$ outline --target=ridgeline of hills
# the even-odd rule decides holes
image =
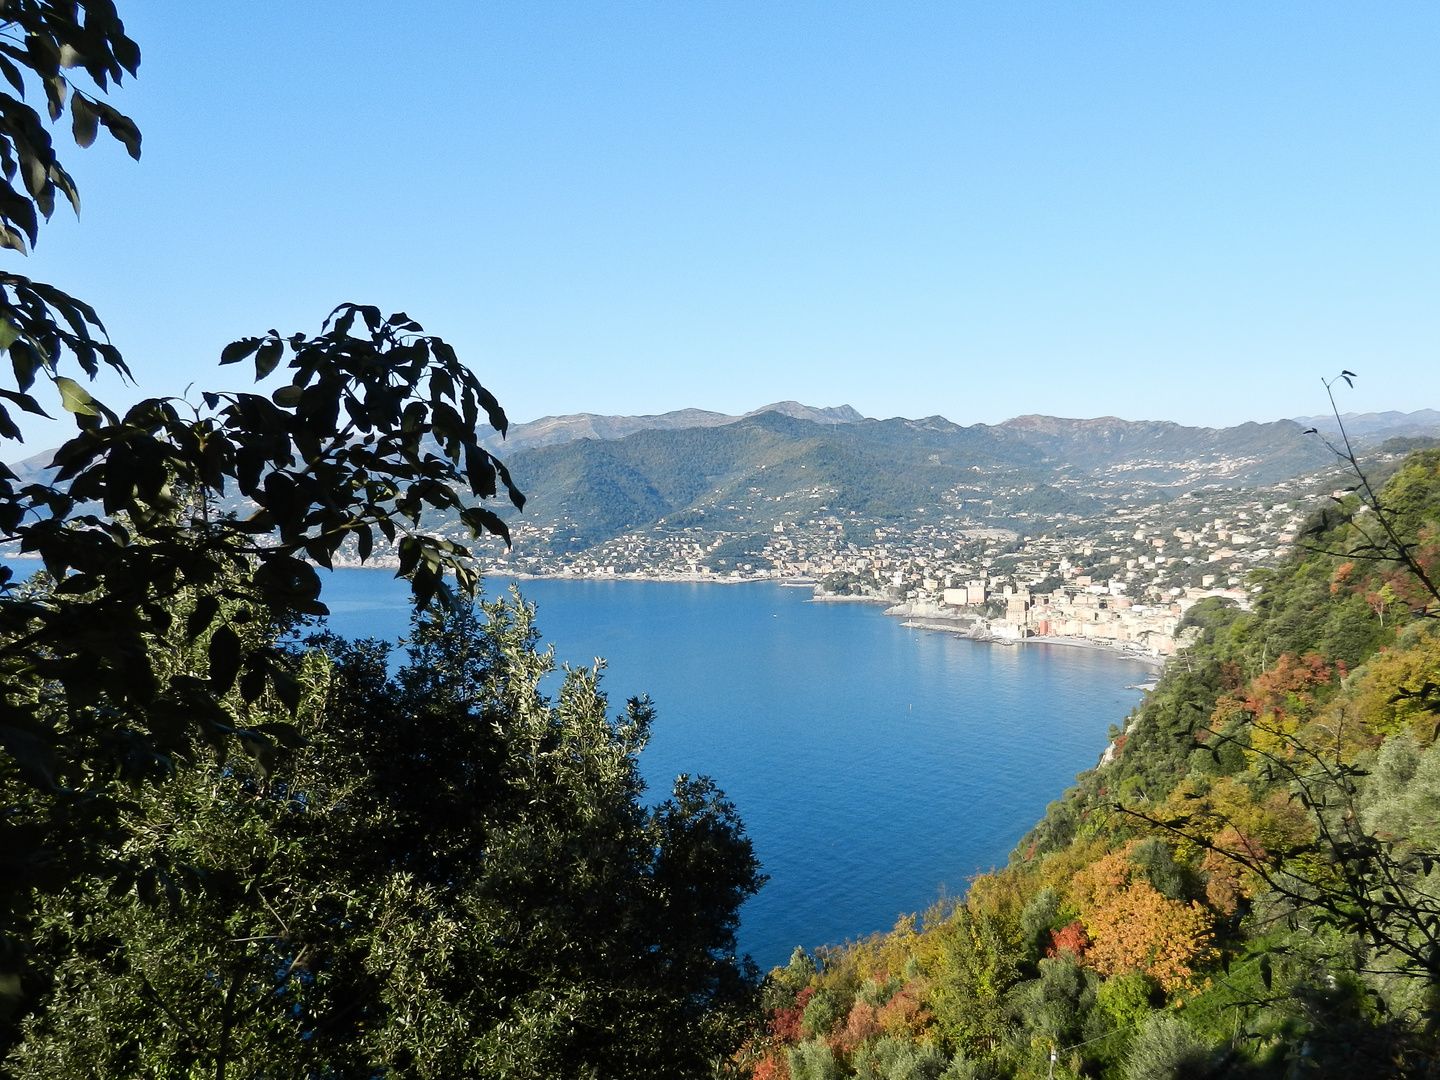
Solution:
[[[819,422],[776,410],[700,427],[650,427],[616,438],[587,437],[505,450],[505,460],[530,501],[523,518],[537,528],[553,525],[567,543],[587,547],[636,529],[701,525],[730,532],[757,533],[794,520],[799,505],[892,522],[942,514],[978,520],[1010,520],[1017,516],[1088,515],[1124,502],[1161,500],[1199,487],[1264,485],[1331,464],[1330,451],[1291,420],[1216,429],[1105,418],[1079,421],[1028,415],[997,425],[960,426],[943,418]],[[607,429],[587,417],[590,430]]]
[[[739,415],[690,408],[650,415],[607,415],[588,413],[548,416],[513,426],[506,437],[492,436],[485,444],[496,453],[517,451],[582,439],[615,440],[646,430],[670,430],[723,426],[769,412],[830,425],[871,420],[849,405],[825,408],[813,407],[792,400],[770,404]],[[1427,409],[1410,413],[1392,412],[1341,414],[1349,434],[1358,445],[1370,446],[1394,437],[1440,437],[1440,411]],[[1031,415],[1009,420],[998,427],[1050,428],[1054,432],[1084,427],[1096,430],[1111,430],[1123,437],[1128,422],[1105,417],[1097,420],[1069,420]],[[1328,415],[1291,418],[1304,429],[1316,428],[1327,434],[1339,434],[1334,416]]]
[[[486,443],[504,459],[528,500],[523,516],[503,508],[530,554],[577,553],[630,533],[704,528],[706,532],[752,538],[798,522],[821,510],[859,522],[905,526],[939,518],[1002,525],[1024,519],[1095,515],[1112,506],[1163,501],[1194,490],[1260,487],[1334,465],[1333,454],[1305,427],[1334,428],[1334,418],[1306,418],[1215,428],[1189,427],[1169,422],[1020,416],[997,425],[959,425],[942,417],[873,419],[846,405],[822,409],[787,400],[740,416],[694,409],[644,416],[567,415],[513,426],[505,439],[493,435]],[[1390,437],[1440,436],[1440,412],[1429,411],[1346,416],[1353,441],[1372,446]],[[23,483],[44,478],[53,450],[11,465]]]
[[[1354,444],[1367,447],[1395,438],[1425,438],[1440,435],[1440,412],[1431,408],[1408,413],[1395,411],[1342,414],[1346,432]],[[1326,415],[1294,418],[1295,422],[1307,428],[1315,428],[1328,436],[1340,434],[1334,415]]]
[[[568,442],[579,439],[614,440],[645,430],[669,430],[725,426],[751,416],[772,412],[796,418],[830,424],[863,421],[865,417],[848,405],[832,408],[816,408],[793,401],[784,401],[765,406],[739,416],[691,408],[653,415],[621,416],[586,413],[544,417],[512,427],[503,440],[497,433],[484,443],[496,454]]]

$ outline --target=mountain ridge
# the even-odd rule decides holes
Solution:
[[[1055,515],[1088,515],[1124,502],[1167,500],[1197,487],[1266,485],[1332,464],[1333,457],[1323,444],[1290,420],[1217,429],[1189,428],[1168,422],[1025,420],[1017,424],[960,426],[942,417],[822,423],[769,411],[722,425],[684,429],[647,429],[613,440],[582,439],[507,452],[507,466],[529,500],[524,520],[562,541],[587,547],[633,530],[698,526],[731,534],[763,534],[794,520],[801,506],[875,521],[934,520],[951,514],[992,521]]]
[[[724,426],[768,412],[824,423],[853,423],[868,419],[851,406],[821,407],[807,406],[793,399],[769,404],[739,415],[735,415],[694,408],[675,410],[661,414],[617,415],[582,413],[540,417],[533,421],[513,425],[503,438],[497,434],[483,441],[487,448],[498,453],[501,449],[518,450],[558,444],[579,439],[613,440],[626,437],[643,430],[672,430]]]
[[[524,515],[497,505],[527,553],[564,558],[628,534],[704,532],[707,544],[720,540],[752,546],[778,531],[833,518],[861,539],[876,528],[913,528],[947,519],[987,527],[1091,517],[1112,507],[1165,502],[1195,490],[1260,487],[1334,465],[1325,444],[1290,419],[1220,428],[1187,427],[1170,421],[1128,421],[1113,417],[1074,419],[1029,414],[995,425],[959,425],[943,417],[872,419],[846,406],[821,409],[785,401],[739,418],[695,409],[635,418],[579,414],[516,425],[509,440],[491,443],[528,499]],[[23,483],[46,480],[52,451],[11,466]],[[463,530],[452,520],[441,526],[463,542]]]
[[[1252,421],[1228,427],[1199,427],[1166,420],[1128,420],[1111,415],[1088,418],[1057,417],[1046,414],[1022,414],[995,424],[961,425],[939,414],[918,418],[893,417],[886,419],[869,418],[848,404],[829,407],[809,406],[791,399],[765,405],[738,415],[696,408],[673,410],[665,413],[633,415],[582,413],[547,416],[512,425],[504,437],[497,432],[482,441],[497,456],[579,440],[612,441],[650,430],[682,430],[729,426],[770,412],[827,426],[901,424],[914,431],[995,433],[1059,451],[1058,440],[1078,440],[1091,447],[1141,436],[1154,441],[1156,450],[1173,450],[1173,441],[1190,442],[1190,433],[1206,433],[1210,443],[1230,441],[1229,433],[1274,431],[1273,424],[1292,424],[1330,434],[1339,434],[1333,415],[1300,417],[1264,422]],[[1368,447],[1397,436],[1440,436],[1440,410],[1426,409],[1407,413],[1395,411],[1341,414],[1347,430],[1357,445]],[[52,448],[6,464],[26,482],[37,478],[45,471],[56,450]]]
[[[1353,442],[1363,446],[1372,446],[1394,437],[1440,437],[1440,410],[1424,409],[1407,413],[1395,411],[1357,413],[1353,412],[1341,414],[1340,418]],[[1333,414],[1292,418],[1304,428],[1314,428],[1327,435],[1339,435],[1340,429]]]
[[[1289,423],[1331,434],[1339,434],[1333,416],[1294,417],[1270,421],[1251,421],[1225,427],[1187,425],[1167,420],[1129,420],[1111,415],[1087,418],[1058,417],[1045,414],[1022,414],[995,424],[962,425],[939,414],[917,418],[893,417],[884,419],[868,417],[849,405],[817,407],[790,400],[765,405],[739,415],[695,408],[681,409],[659,414],[625,415],[582,413],[547,416],[513,426],[504,438],[496,434],[483,441],[496,454],[559,444],[579,439],[606,441],[625,438],[644,430],[674,430],[726,426],[770,412],[823,424],[881,424],[898,422],[929,430],[962,431],[999,431],[1034,441],[1065,436],[1096,444],[1112,437],[1117,442],[1140,435],[1157,441],[1157,450],[1181,432],[1209,432],[1213,440],[1223,441],[1221,433],[1243,431],[1260,432],[1277,423]],[[1356,444],[1369,447],[1396,436],[1440,436],[1440,411],[1427,409],[1408,413],[1395,411],[1342,414],[1347,429]]]

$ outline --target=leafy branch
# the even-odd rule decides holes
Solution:
[[[1374,518],[1382,535],[1377,535],[1358,520],[1358,514],[1345,510],[1342,498],[1332,497],[1340,511],[1338,518],[1323,517],[1311,531],[1317,539],[1340,524],[1347,525],[1364,540],[1339,552],[1316,544],[1306,545],[1307,550],[1339,557],[1403,565],[1432,598],[1416,614],[1434,616],[1440,613],[1435,609],[1440,603],[1440,589],[1419,557],[1420,546],[1417,542],[1406,539],[1399,524],[1398,514],[1381,499],[1360,461],[1335,401],[1334,388],[1340,380],[1353,389],[1356,374],[1345,369],[1334,379],[1323,381],[1340,436],[1339,445],[1314,428],[1307,429],[1306,434],[1315,434],[1355,478],[1355,485],[1347,490],[1356,493],[1362,505]]]
[[[1365,831],[1358,806],[1359,781],[1369,774],[1355,765],[1330,763],[1324,754],[1287,732],[1255,721],[1251,727],[1273,737],[1287,748],[1288,756],[1247,744],[1234,735],[1214,733],[1216,741],[1241,747],[1261,761],[1260,779],[1285,785],[1304,808],[1316,834],[1313,841],[1282,851],[1264,852],[1245,844],[1223,844],[1190,816],[1163,817],[1117,801],[1111,805],[1122,814],[1220,856],[1255,876],[1271,894],[1295,910],[1309,911],[1313,920],[1359,935],[1380,953],[1403,957],[1403,973],[1440,986],[1440,902],[1423,887],[1423,880],[1440,861],[1440,852],[1405,847]],[[1221,813],[1215,818],[1238,832],[1238,826]]]

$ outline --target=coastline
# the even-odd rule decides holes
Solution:
[[[983,616],[965,615],[950,619],[909,617],[908,604],[894,604],[891,600],[869,596],[817,592],[806,603],[862,604],[885,607],[885,614],[902,618],[901,627],[951,634],[974,641],[1007,646],[1042,644],[1102,651],[1144,664],[1159,672],[1166,667],[1168,657],[1141,653],[1118,642],[1053,635],[1018,638],[991,633]],[[621,574],[537,574],[520,571],[503,572],[492,572],[484,576],[504,577],[520,581],[539,580],[574,581],[632,581],[660,583],[733,585],[768,583],[787,588],[815,588],[814,580],[751,576],[733,577],[704,574],[648,574],[637,572]],[[337,564],[334,569],[384,570],[394,572],[398,567],[398,559],[354,564]],[[4,555],[6,559],[39,561],[39,556],[28,553]]]
[[[582,581],[599,582],[631,581],[656,583],[736,585],[766,583],[788,588],[811,588],[812,582],[798,582],[791,579],[750,576],[732,578],[714,575],[688,574],[647,574],[639,572],[619,574],[539,574],[509,571],[488,571],[482,576],[512,578],[518,580]]]
[[[1033,645],[1052,645],[1101,651],[1149,666],[1158,673],[1165,670],[1169,657],[1140,652],[1121,643],[1106,640],[1055,635],[1016,637],[995,634],[989,631],[988,623],[982,616],[961,616],[952,620],[908,618],[908,612],[896,611],[893,607],[885,613],[903,618],[902,627],[950,634],[970,640],[1008,646]]]
[[[520,580],[595,581],[631,581],[693,584],[697,583],[731,585],[762,583],[776,584],[785,587],[814,587],[814,580],[791,577],[777,577],[754,574],[732,577],[727,575],[688,573],[659,573],[633,572],[608,574],[584,573],[535,573],[517,569],[487,568],[482,569],[482,577],[489,578],[499,577]],[[336,560],[333,569],[360,570],[387,570],[393,572],[400,566],[397,558],[383,557],[365,562]]]
[[[734,577],[711,574],[655,574],[640,572],[608,574],[567,574],[533,573],[519,570],[484,569],[482,578],[505,578],[517,580],[596,581],[635,581],[661,583],[734,585],[766,583],[788,588],[813,588],[816,582],[812,579],[750,575]],[[389,571],[393,573],[399,569],[399,562],[397,558],[385,557],[364,562],[336,560],[331,570]],[[24,553],[0,553],[0,559],[41,562],[40,556],[28,552]],[[313,560],[305,560],[320,569],[327,569]]]

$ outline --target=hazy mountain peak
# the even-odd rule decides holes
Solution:
[[[1341,414],[1341,418],[1351,439],[1362,445],[1371,445],[1396,436],[1440,436],[1440,412],[1431,408],[1407,413],[1395,411]],[[1294,418],[1294,422],[1308,428],[1312,427],[1326,433],[1338,434],[1338,427],[1333,413],[1313,416]]]
[[[1171,428],[1181,426],[1169,421],[1131,421],[1112,416],[1089,418],[1070,418],[1056,417],[1039,414],[1025,414],[1005,421],[998,425],[1002,429],[1024,432],[1032,432],[1053,435],[1106,435],[1116,432],[1131,432],[1162,427]]]
[[[853,423],[865,421],[866,417],[849,405],[822,408],[809,406],[792,400],[788,400],[761,407],[745,414],[747,417],[769,412],[776,412],[789,417],[820,423]]]

